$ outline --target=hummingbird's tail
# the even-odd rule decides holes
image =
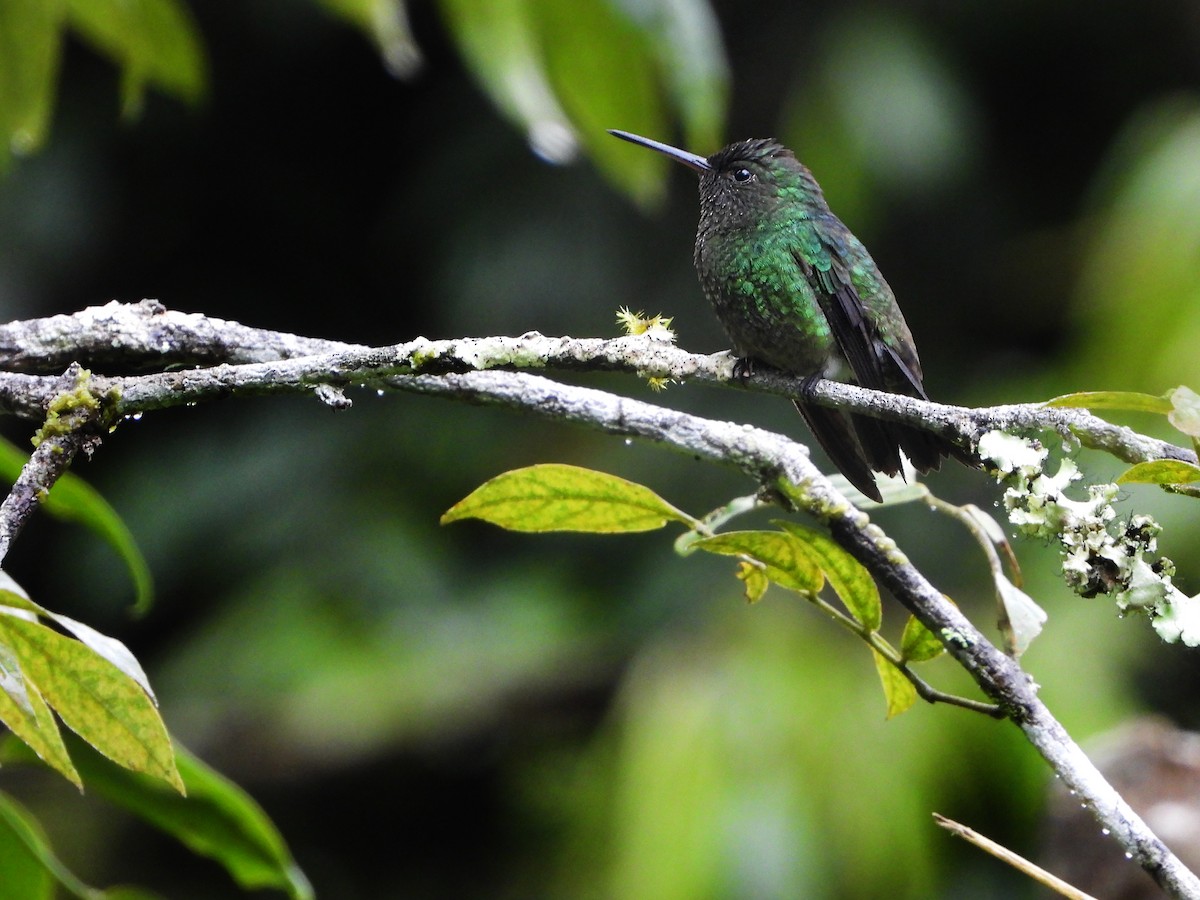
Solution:
[[[903,470],[899,454],[900,449],[920,474],[939,469],[943,458],[952,455],[960,455],[960,451],[949,441],[922,429],[856,414],[850,414],[867,463],[874,470],[893,476],[900,474]]]
[[[820,445],[843,475],[862,493],[877,502],[883,501],[874,477],[874,471],[894,476],[902,473],[901,450],[920,474],[939,469],[942,459],[952,455],[971,464],[961,451],[947,440],[924,430],[855,414],[846,414],[838,410],[794,400],[795,405]]]
[[[855,431],[846,415],[837,410],[793,400],[794,404],[822,448],[834,464],[856,489],[877,502],[882,502],[882,496],[875,481],[872,466],[868,463]]]

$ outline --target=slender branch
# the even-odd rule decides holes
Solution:
[[[233,394],[314,391],[319,383],[339,387],[413,374],[439,374],[498,368],[529,368],[568,371],[625,371],[641,376],[728,386],[791,397],[800,396],[803,379],[762,369],[747,379],[735,378],[730,354],[695,355],[662,340],[639,335],[608,340],[529,335],[436,341],[419,339],[387,347],[371,348],[252,329],[233,322],[165,310],[152,300],[133,305],[112,303],[75,314],[0,325],[0,369],[21,370],[0,373],[0,411],[39,419],[54,388],[30,372],[58,372],[66,362],[79,361],[95,367],[109,362],[125,368],[140,365],[206,365],[212,368],[156,373],[144,381],[123,381],[121,409],[130,413]],[[810,394],[817,402],[925,427],[969,449],[986,431],[1000,430],[1030,433],[1048,429],[1129,462],[1163,459],[1198,460],[1191,449],[1152,439],[1077,409],[1024,404],[977,409],[934,403],[831,381],[819,381]]]
[[[998,650],[907,559],[888,536],[842,496],[809,460],[806,448],[782,436],[741,424],[713,421],[636,400],[502,368],[615,369],[660,377],[726,384],[733,376],[730,356],[696,356],[647,337],[584,341],[528,334],[521,337],[433,342],[422,340],[376,349],[340,345],[292,343],[281,338],[269,343],[268,359],[253,362],[252,334],[231,325],[232,364],[142,375],[92,377],[89,390],[106,398],[105,424],[134,413],[232,395],[311,391],[330,405],[346,406],[341,388],[366,384],[521,410],[553,420],[574,422],[610,434],[634,437],[739,469],[788,506],[813,516],[926,626],[943,640],[949,652],[1018,727],[1113,837],[1162,887],[1175,896],[1200,898],[1200,881],[1180,863],[1106,781],[1038,698],[1034,683],[1015,661]],[[916,401],[824,381],[815,388],[819,400],[889,418],[922,423],[966,445],[991,428],[1054,429],[1118,453],[1123,459],[1195,458],[1191,451],[1144,438],[1077,410],[1022,406],[975,410]],[[86,428],[68,429],[40,449],[3,507],[5,547],[28,514],[30,503],[86,444]],[[149,304],[112,308],[100,308],[117,317],[130,310],[143,320],[169,319],[172,327],[156,333],[168,346],[136,333],[136,320],[119,338],[123,346],[181,361],[199,359],[205,329],[216,329],[219,344],[230,324],[202,318],[190,332],[189,322]],[[31,417],[44,417],[63,381],[44,375],[0,372],[0,410]],[[799,392],[798,380],[763,373],[749,380],[744,387],[786,394]],[[10,352],[14,331],[0,330],[0,352]],[[38,371],[36,353],[18,357],[22,367]],[[75,323],[54,319],[61,338]],[[46,366],[66,357],[46,354]],[[33,324],[17,323],[28,334]]]

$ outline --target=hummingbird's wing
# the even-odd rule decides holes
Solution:
[[[839,347],[860,385],[877,390],[903,393],[928,400],[923,387],[920,372],[900,356],[879,333],[877,324],[868,318],[864,301],[847,268],[836,256],[832,256],[827,268],[815,268],[812,274],[818,301]],[[882,291],[891,290],[880,280]]]
[[[877,323],[867,315],[865,303],[844,259],[850,249],[836,237],[838,229],[829,229],[822,241],[823,254],[810,262],[797,252],[796,257],[811,285],[842,355],[848,363],[858,384],[868,388],[928,399],[923,387],[918,363],[904,359],[879,333]],[[894,476],[902,470],[898,450],[902,448],[915,467],[923,472],[938,468],[946,450],[939,439],[921,430],[860,415],[851,415],[862,447],[872,468]],[[875,300],[896,304],[886,284],[880,276],[878,290],[887,292],[889,297]]]

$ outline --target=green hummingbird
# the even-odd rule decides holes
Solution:
[[[700,213],[694,257],[699,280],[739,358],[734,372],[745,376],[756,363],[808,378],[806,386],[848,364],[853,381],[864,387],[926,399],[921,367],[912,336],[892,291],[864,246],[830,209],[816,180],[788,148],[770,138],[734,142],[707,158],[625,131],[611,130],[613,136],[655,150],[699,173]],[[901,449],[921,474],[938,468],[943,457],[956,451],[947,441],[917,428],[823,407],[802,399],[793,401],[827,455],[855,487],[871,499],[882,501],[872,470],[894,475],[901,473]]]

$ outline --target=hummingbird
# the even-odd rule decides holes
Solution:
[[[957,450],[948,441],[917,428],[820,406],[805,399],[816,379],[837,374],[848,365],[851,381],[867,388],[928,399],[914,340],[892,291],[865,247],[830,209],[818,182],[792,151],[773,139],[750,139],[732,143],[706,158],[664,143],[619,130],[610,130],[611,135],[663,154],[699,173],[700,213],[693,259],[701,285],[738,357],[734,374],[746,377],[757,363],[807,379],[794,404],[831,460],[858,490],[879,503],[882,499],[872,471],[894,476],[902,472],[901,450],[921,474],[940,467],[941,459]]]

